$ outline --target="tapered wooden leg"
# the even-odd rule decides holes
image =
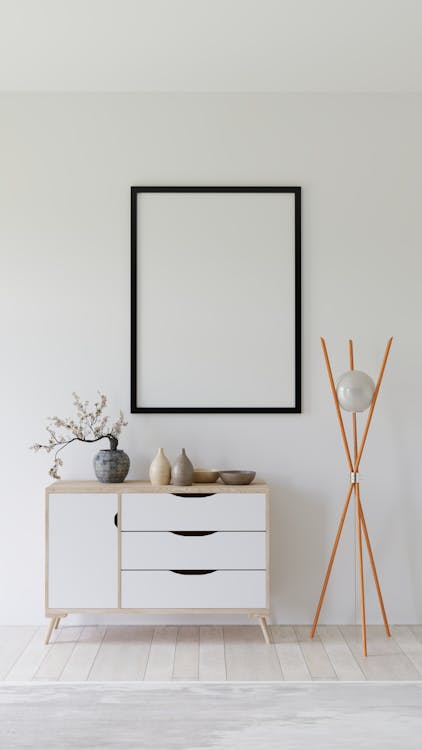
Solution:
[[[360,588],[361,623],[362,633],[362,643],[363,655],[367,657],[366,626],[365,599],[364,592],[364,579],[363,566],[362,543],[362,526],[360,508],[360,496],[359,483],[355,484],[356,508],[356,518],[357,532],[358,548],[359,566]]]
[[[325,341],[322,337],[320,339],[324,357],[326,366],[331,389],[336,411],[345,451],[350,471],[353,472],[353,463],[351,458],[350,451],[345,430],[342,416],[331,367],[331,366]]]
[[[375,407],[376,402],[378,397],[384,373],[386,365],[393,339],[390,338],[387,345],[381,367],[373,396],[366,423],[362,437],[357,459],[355,462],[354,471],[358,472],[368,433]]]
[[[53,617],[52,616],[51,620],[47,633],[45,641],[45,644],[48,644],[52,633],[54,628],[55,628],[57,620],[61,618]]]
[[[353,466],[355,466],[357,461],[358,453],[357,423],[356,412],[352,412],[352,424],[353,444],[354,462]],[[354,355],[353,344],[352,340],[349,340],[349,356],[350,370],[354,370]]]
[[[369,557],[374,579],[382,615],[387,636],[391,638],[391,634],[386,614],[379,582],[376,568],[369,537],[363,512],[362,505],[359,497],[359,509],[362,527],[366,542]]]
[[[260,624],[263,635],[266,643],[269,645],[271,644],[271,638],[266,619],[264,616],[260,616],[259,619]]]
[[[324,599],[332,568],[338,546],[349,504],[354,485],[351,482],[348,492],[343,509],[339,524],[330,559],[327,570],[318,604],[313,622],[312,628],[310,633],[310,637],[313,638],[317,625],[320,613]]]
[[[55,624],[54,629],[58,629],[59,624],[61,619],[61,617],[57,617],[56,619],[56,623]]]

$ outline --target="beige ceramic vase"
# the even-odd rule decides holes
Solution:
[[[190,486],[193,482],[193,466],[184,449],[182,449],[181,453],[176,460],[173,466],[172,473],[172,484],[182,486]]]
[[[171,472],[171,465],[162,448],[160,448],[150,466],[149,473],[151,484],[156,485],[166,485],[170,484]]]

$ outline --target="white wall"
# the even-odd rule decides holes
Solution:
[[[1,334],[0,401],[1,435],[0,616],[2,623],[43,622],[43,488],[48,482],[48,458],[30,453],[28,445],[43,437],[45,416],[70,413],[72,390],[89,399],[102,387],[115,407],[129,412],[129,186],[133,184],[257,184],[298,184],[303,186],[303,415],[132,415],[120,445],[132,456],[131,478],[143,477],[158,446],[164,446],[172,460],[183,445],[197,464],[254,467],[272,486],[272,602],[273,622],[310,622],[347,486],[348,476],[320,350],[319,335],[325,335],[337,374],[347,368],[347,338],[355,338],[357,365],[375,376],[388,335],[396,337],[362,467],[364,504],[388,613],[393,622],[421,622],[422,515],[420,462],[422,353],[420,340],[421,280],[422,97],[415,95],[221,95],[22,95],[0,96],[0,170]],[[321,619],[326,622],[353,622],[354,610],[353,526],[349,521]],[[91,478],[94,448],[79,445],[66,450],[63,478]],[[368,575],[368,622],[380,621],[373,585]]]

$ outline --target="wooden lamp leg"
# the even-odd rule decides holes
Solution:
[[[359,508],[361,520],[361,523],[365,538],[369,557],[380,606],[384,624],[387,636],[391,638],[391,634],[387,618],[380,586],[372,550],[361,503],[359,496]]]
[[[344,448],[350,471],[353,472],[353,464],[348,443],[343,420],[336,390],[333,376],[325,340],[321,337],[320,339],[324,357],[331,390],[338,420]]]
[[[355,462],[354,471],[358,472],[367,437],[371,423],[376,403],[379,393],[385,369],[393,339],[391,337],[387,343],[386,349],[380,370],[373,397],[363,434],[357,458]]]
[[[312,627],[309,637],[313,638],[317,625],[320,613],[324,599],[330,576],[335,557],[337,550],[343,527],[354,485],[355,484],[351,483],[349,489],[345,502],[339,524],[332,551],[327,570],[319,600],[315,614]]]
[[[362,647],[364,656],[367,656],[366,624],[365,602],[364,587],[363,559],[362,548],[362,533],[360,507],[360,498],[359,483],[354,485],[355,489],[356,503],[356,515],[357,535],[358,547],[359,565],[360,587],[361,622],[362,632]]]
[[[354,487],[356,503],[355,506],[355,519],[357,534],[359,561],[360,589],[361,615],[362,637],[362,642],[363,654],[367,656],[366,625],[366,619],[364,593],[363,555],[362,552],[362,530],[360,510],[360,494],[359,483],[355,483]],[[352,412],[352,419],[353,448],[354,458],[354,469],[357,473],[358,457],[358,447],[357,424],[356,412]],[[349,340],[349,359],[350,369],[354,371],[354,353],[352,340]]]
[[[352,412],[352,426],[353,442],[354,462],[354,466],[356,465],[358,454],[358,446],[357,429],[357,425],[356,412]],[[349,358],[350,370],[353,371],[354,369],[354,357],[353,344],[352,340],[349,340]]]
[[[314,636],[325,595],[337,549],[344,523],[353,489],[353,483],[351,483],[349,489],[343,509],[338,528],[322,589],[310,634],[311,639]],[[321,344],[334,403],[341,433],[345,452],[350,471],[353,472],[353,465],[342,416],[336,390],[330,362],[325,341],[321,336]]]

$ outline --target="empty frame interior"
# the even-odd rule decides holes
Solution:
[[[297,318],[297,190],[289,192],[225,192],[221,189],[210,192],[190,188],[156,192],[146,188],[134,188],[132,196],[132,363],[132,411],[298,411],[297,350],[298,341]]]

